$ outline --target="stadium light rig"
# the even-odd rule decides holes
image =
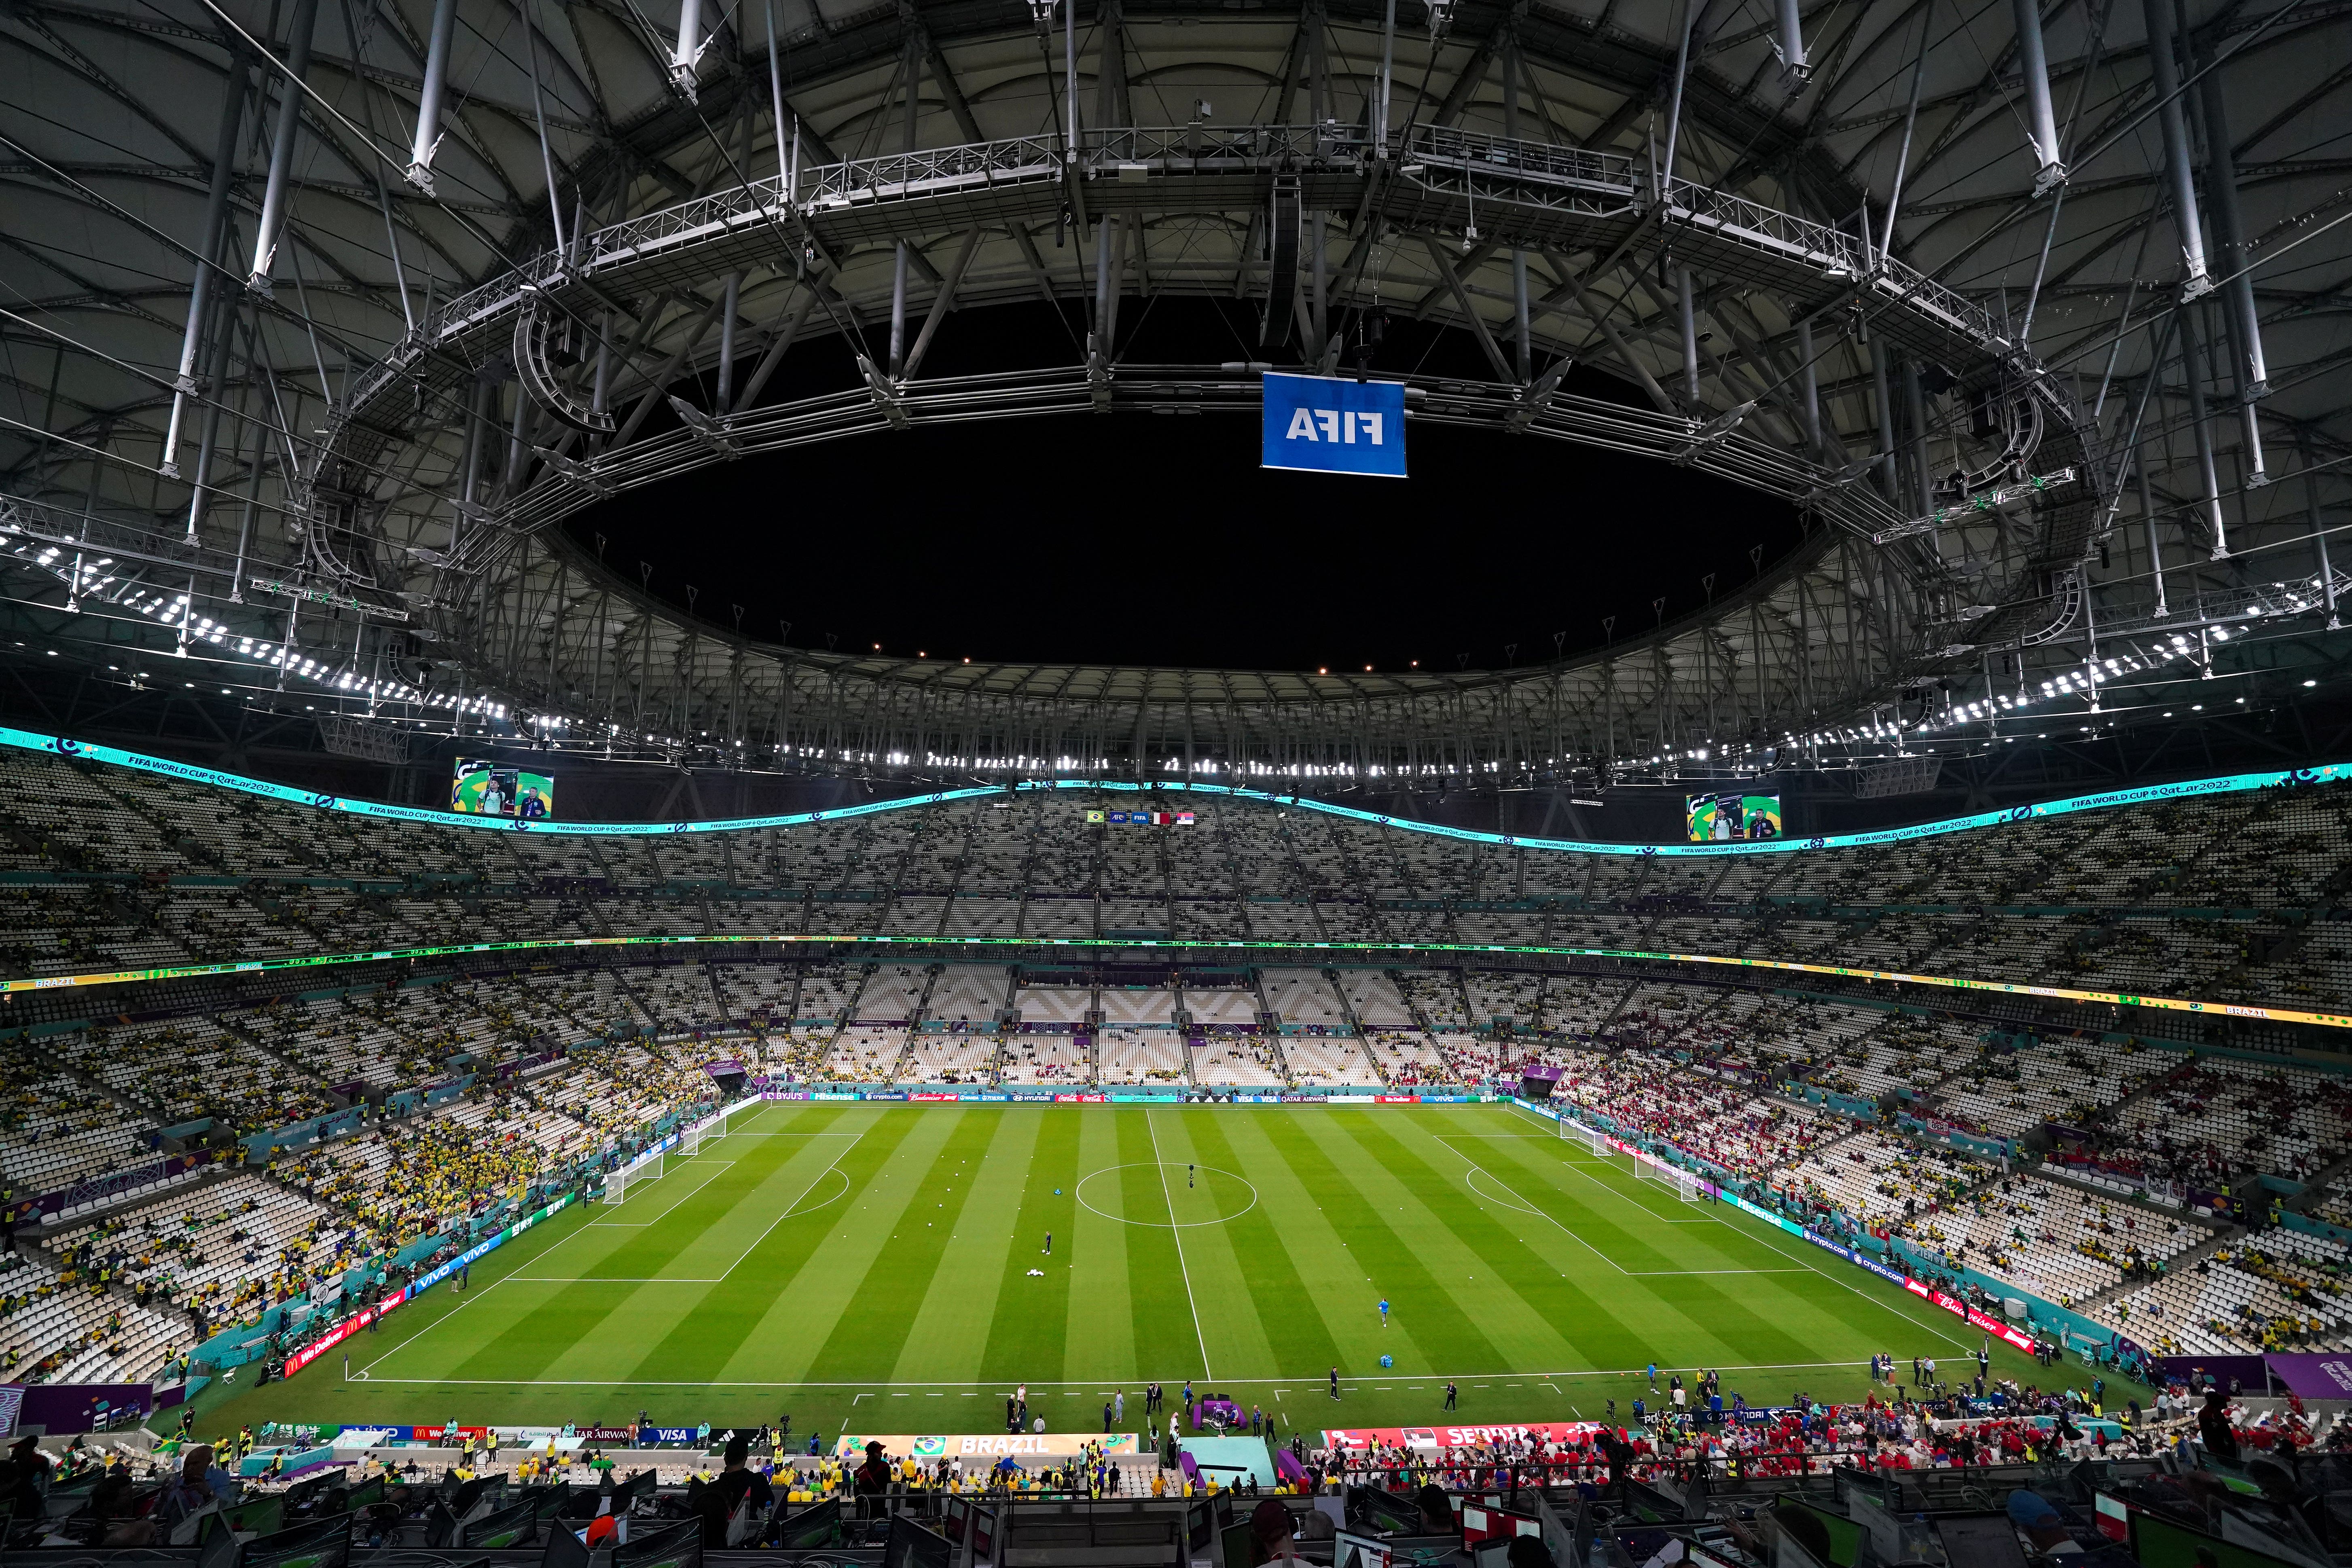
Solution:
[[[1951,507],[1939,509],[1925,516],[1902,522],[1870,535],[1875,545],[1929,532],[1953,522],[2030,498],[2055,486],[2074,482],[2077,476],[2071,465],[2046,475],[2036,476],[1980,492]]]

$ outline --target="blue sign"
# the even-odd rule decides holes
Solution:
[[[1404,388],[1402,383],[1330,378],[1269,373],[1263,377],[1262,465],[1265,468],[1405,478],[1404,426]]]

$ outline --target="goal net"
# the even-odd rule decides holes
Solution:
[[[1636,1179],[1654,1181],[1671,1185],[1676,1173],[1674,1167],[1645,1154],[1637,1154],[1633,1161]]]
[[[653,1152],[607,1174],[605,1181],[604,1203],[614,1205],[623,1202],[629,1190],[645,1182],[660,1178],[664,1173],[664,1160],[661,1152]]]
[[[1577,1142],[1594,1154],[1605,1154],[1608,1151],[1603,1136],[1598,1130],[1563,1115],[1559,1124],[1560,1136],[1564,1139]]]
[[[750,1102],[740,1101],[733,1105],[723,1107],[700,1122],[686,1128],[681,1134],[678,1150],[682,1157],[690,1157],[698,1153],[703,1142],[721,1139],[727,1136],[729,1117]]]
[[[1706,1193],[1699,1179],[1688,1172],[1677,1170],[1675,1174],[1678,1195],[1683,1202],[1693,1203],[1703,1201]]]

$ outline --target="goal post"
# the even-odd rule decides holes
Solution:
[[[690,1155],[698,1152],[701,1143],[728,1137],[730,1131],[729,1123],[733,1115],[761,1102],[754,1098],[736,1101],[719,1108],[702,1121],[684,1130],[679,1147],[683,1154]]]
[[[658,1179],[665,1173],[664,1154],[657,1151],[645,1154],[605,1175],[604,1202],[611,1205],[622,1203],[631,1189],[646,1181]]]
[[[702,1132],[698,1127],[688,1126],[682,1131],[677,1149],[682,1158],[691,1158],[698,1152],[698,1142]]]
[[[1704,1185],[1698,1178],[1688,1172],[1677,1170],[1675,1174],[1680,1200],[1686,1203],[1696,1203],[1703,1201],[1706,1195]]]
[[[1608,1147],[1603,1135],[1600,1131],[1563,1114],[1559,1123],[1559,1136],[1563,1139],[1576,1142],[1592,1153],[1601,1155],[1608,1152]]]

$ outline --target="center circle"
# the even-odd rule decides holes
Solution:
[[[1185,1173],[1189,1167],[1175,1162],[1138,1162],[1105,1167],[1089,1173],[1078,1182],[1073,1193],[1080,1205],[1099,1215],[1119,1223],[1160,1228],[1185,1228],[1228,1223],[1242,1216],[1256,1205],[1259,1194],[1254,1184],[1234,1173],[1202,1164],[1192,1168],[1207,1179],[1205,1194],[1211,1206],[1220,1211],[1206,1218],[1175,1221],[1169,1219],[1137,1219],[1099,1207],[1087,1198],[1088,1184],[1123,1170],[1156,1171],[1166,1202],[1153,1205],[1171,1214],[1182,1211],[1179,1192],[1202,1193],[1203,1188],[1176,1185],[1170,1176]],[[1235,1187],[1247,1190],[1247,1200],[1223,1213],[1241,1194]]]

